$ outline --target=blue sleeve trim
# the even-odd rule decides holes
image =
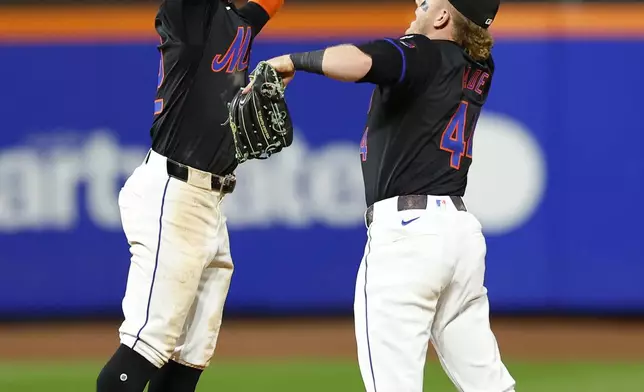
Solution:
[[[400,46],[396,44],[393,40],[386,38],[384,40],[390,43],[395,47],[397,48],[400,53],[402,57],[402,69],[401,74],[399,78],[398,83],[402,82],[405,76],[406,72],[406,57],[404,52],[400,47]]]

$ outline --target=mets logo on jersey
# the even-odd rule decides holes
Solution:
[[[232,73],[246,70],[248,68],[250,53],[250,44],[252,35],[252,31],[251,27],[245,26],[241,26],[237,28],[237,33],[225,54],[217,54],[213,59],[211,68],[213,72],[221,72],[225,70],[226,73]]]
[[[413,38],[415,37],[412,35],[407,35],[399,38],[399,42],[405,46],[411,49],[416,48],[416,44],[412,41],[408,41]]]

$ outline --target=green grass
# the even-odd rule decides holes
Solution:
[[[265,362],[214,363],[204,374],[198,391],[252,392],[327,392],[364,391],[356,364],[352,362],[330,362],[303,360],[287,362]],[[542,363],[512,362],[507,365],[518,383],[516,388],[520,392],[629,392],[644,391],[644,363]],[[58,364],[36,363],[0,363],[0,392],[90,392],[95,390],[94,381],[101,364],[93,363],[68,363]],[[438,365],[431,362],[427,369],[425,391],[446,392],[456,391]]]

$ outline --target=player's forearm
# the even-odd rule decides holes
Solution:
[[[354,82],[363,79],[370,71],[372,64],[372,58],[353,45],[347,44],[328,48],[324,50],[302,53],[292,54],[290,57],[294,64],[296,70],[320,74],[324,75],[332,79],[348,82]]]

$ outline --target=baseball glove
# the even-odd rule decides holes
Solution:
[[[291,118],[285,100],[285,88],[282,78],[272,66],[265,62],[260,62],[250,75],[251,85],[251,90],[244,95],[241,89],[228,105],[230,126],[232,131],[236,150],[236,158],[239,164],[251,159],[265,159],[291,145],[293,138],[293,128]]]

